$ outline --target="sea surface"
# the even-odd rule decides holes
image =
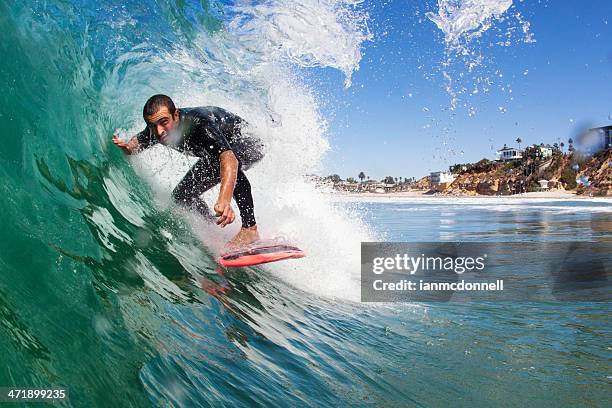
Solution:
[[[78,0],[16,1],[0,1],[0,119],[4,136],[0,145],[0,243],[0,387],[68,388],[69,399],[57,405],[80,407],[216,406],[604,406],[610,395],[610,304],[598,302],[520,302],[364,304],[359,302],[360,242],[365,241],[517,241],[610,240],[612,209],[609,201],[491,200],[349,201],[320,193],[305,175],[314,172],[328,146],[317,100],[303,75],[313,65],[339,71],[347,83],[360,61],[359,46],[370,36],[358,1],[267,1],[100,1]],[[214,261],[221,243],[237,230],[219,231],[170,205],[170,189],[192,162],[161,146],[129,159],[109,142],[115,130],[126,138],[143,127],[141,112],[145,99],[157,91],[172,95],[180,106],[220,105],[245,117],[267,146],[266,158],[249,172],[263,235],[290,237],[308,253],[305,259],[221,272]]]
[[[29,285],[37,291],[35,300],[28,291],[3,293],[2,338],[6,346],[2,364],[3,384],[63,384],[70,389],[70,406],[108,406],[109,401],[124,406],[256,406],[260,405],[323,406],[606,406],[610,384],[610,303],[593,302],[505,302],[369,304],[323,297],[297,289],[264,267],[236,269],[219,276],[202,251],[201,266],[209,264],[212,272],[195,279],[186,269],[167,260],[173,257],[146,253],[155,262],[167,262],[166,267],[141,278],[129,273],[136,261],[103,265],[58,255],[55,280],[66,263],[74,266],[73,281],[78,281],[80,267],[94,272],[69,295],[53,297],[49,276]],[[340,201],[336,205],[352,208],[392,241],[488,241],[499,242],[584,240],[609,243],[612,208],[607,200],[561,200],[471,199]],[[10,299],[17,299],[22,307],[11,309]],[[189,243],[174,243],[185,252]],[[181,296],[168,293],[176,285]],[[300,269],[299,260],[291,261]]]

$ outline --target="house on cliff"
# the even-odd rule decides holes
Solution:
[[[499,157],[498,160],[503,162],[522,159],[523,151],[524,150],[514,148],[506,147],[508,146],[504,144],[503,148],[496,152]]]
[[[586,153],[593,154],[612,147],[612,125],[601,127],[589,129],[578,136],[576,141],[580,150]]]
[[[451,173],[447,172],[430,172],[430,189],[433,191],[444,191],[454,181],[456,176]]]

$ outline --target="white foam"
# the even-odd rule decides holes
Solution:
[[[367,196],[347,195],[332,195],[335,202],[347,202],[380,203],[415,204],[442,205],[447,206],[452,204],[456,204],[462,207],[471,206],[513,205],[519,208],[534,207],[540,208],[542,203],[565,203],[569,202],[588,203],[599,203],[612,204],[612,199],[608,197],[586,197],[582,196],[567,198],[545,198],[539,197],[521,198],[518,196],[495,196],[473,197],[434,196],[404,197]],[[606,210],[611,207],[592,207],[595,208],[605,208]],[[573,208],[585,208],[581,206]],[[563,206],[563,208],[572,208]]]
[[[180,47],[162,58],[176,87],[171,95],[179,106],[217,105],[236,113],[250,123],[245,132],[254,134],[265,143],[266,156],[247,173],[252,187],[260,233],[264,238],[285,235],[306,252],[307,258],[266,265],[271,272],[297,287],[318,295],[355,300],[359,299],[360,243],[374,238],[356,214],[338,208],[329,196],[318,191],[306,175],[318,171],[323,156],[329,147],[326,137],[326,123],[319,111],[316,98],[294,73],[293,66],[329,66],[343,71],[349,84],[351,74],[359,65],[361,43],[369,38],[365,14],[357,11],[357,1],[306,0],[302,1],[268,1],[255,6],[244,4],[232,10],[237,14],[225,31],[212,37],[203,33],[193,45],[202,51],[201,55]],[[170,191],[195,160],[163,147],[155,147],[135,158],[138,167],[154,186],[157,204],[162,207],[170,205]],[[239,230],[239,218],[234,224],[222,230],[193,221],[194,228],[205,244],[218,251],[222,243]],[[217,187],[202,196],[212,209],[218,192]]]
[[[352,73],[359,68],[361,57],[361,44],[372,37],[367,24],[368,14],[355,8],[362,1],[356,0],[274,0],[255,5],[240,5],[234,8],[238,15],[229,26],[238,34],[244,44],[253,44],[269,58],[277,61],[284,60],[302,66],[320,66],[336,68],[346,75],[346,86],[350,85]]]
[[[451,47],[458,48],[467,43],[480,36],[490,28],[494,20],[502,17],[512,4],[512,0],[437,0],[438,10],[437,14],[430,12],[426,14],[429,19],[434,22],[439,29],[444,33],[446,44]]]

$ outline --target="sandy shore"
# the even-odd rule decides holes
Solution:
[[[383,193],[369,193],[334,192],[334,194],[343,197],[368,198],[372,197],[381,198],[439,198],[443,199],[456,198],[476,198],[481,199],[486,198],[527,199],[531,198],[542,199],[593,199],[593,197],[582,195],[577,195],[573,192],[565,191],[531,192],[513,195],[492,196],[486,195],[454,195],[432,194],[426,194],[422,191],[409,191],[405,192]],[[606,199],[604,196],[602,199]]]

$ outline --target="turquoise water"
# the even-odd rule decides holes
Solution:
[[[357,274],[359,241],[376,237],[398,240],[485,240],[608,239],[612,221],[609,203],[601,201],[517,203],[464,201],[329,203],[298,177],[309,173],[325,147],[315,100],[294,71],[314,65],[330,66],[348,75],[358,61],[341,59],[347,53],[305,45],[279,34],[294,10],[290,2],[255,2],[236,9],[232,2],[160,1],[62,1],[0,2],[1,53],[0,78],[0,118],[5,136],[0,148],[2,250],[0,257],[0,386],[68,387],[70,398],[65,406],[324,406],[328,405],[387,406],[550,406],[601,405],[609,395],[609,304],[590,303],[536,304],[437,304],[363,305],[313,289],[319,281],[339,295],[356,289],[345,276]],[[186,104],[221,104],[246,116],[268,135],[269,159],[252,173],[261,217],[270,230],[284,231],[298,238],[310,257],[271,268],[245,268],[221,275],[215,271],[213,235],[202,235],[190,219],[163,203],[165,191],[154,178],[180,172],[161,150],[142,160],[129,161],[109,143],[113,130],[140,128],[142,103],[152,92],[170,92]],[[303,12],[302,21],[336,12],[345,17],[359,15],[322,2]],[[359,28],[349,25],[333,34],[361,39]],[[286,144],[302,143],[297,155],[279,158]],[[286,53],[279,53],[278,40],[283,38]],[[151,184],[141,173],[154,172]]]

